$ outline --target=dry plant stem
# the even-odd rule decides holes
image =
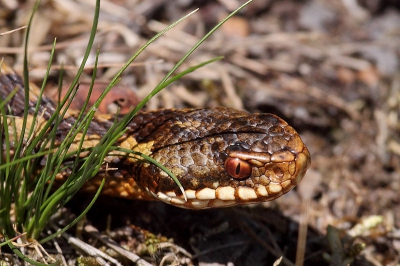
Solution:
[[[89,226],[85,226],[84,230],[92,236],[99,240],[107,246],[107,247],[111,248],[117,252],[131,261],[139,265],[147,266],[151,266],[152,265],[135,254],[125,249],[120,246],[115,242],[114,241],[109,239],[104,236],[100,235],[100,234],[97,229],[92,226],[88,225]]]
[[[75,44],[82,43],[82,47],[83,46],[87,44],[87,36],[81,36],[83,37],[72,38],[67,41],[61,42],[57,42],[56,47],[55,49],[58,51],[71,47],[72,44]],[[23,53],[24,49],[23,47],[0,47],[0,53],[3,54],[19,54]],[[35,52],[50,51],[53,49],[53,45],[48,44],[50,45],[44,45],[33,47],[28,47],[28,52],[29,54]],[[109,31],[101,31],[95,34],[97,38],[107,33]],[[109,29],[112,30],[114,29]],[[20,69],[15,69],[18,70]]]
[[[347,102],[340,98],[332,94],[328,94],[322,90],[314,86],[310,86],[304,82],[299,79],[291,78],[287,76],[280,80],[282,84],[288,91],[299,92],[306,94],[315,99],[321,102],[325,102],[329,105],[334,106],[344,111],[354,120],[359,120],[360,116],[359,112],[351,105]]]
[[[81,240],[74,237],[64,232],[62,235],[71,245],[76,247],[85,252],[89,255],[95,257],[96,257],[97,262],[98,262],[102,265],[110,265],[104,260],[107,260],[114,264],[118,266],[123,266],[118,261],[101,251],[86,243]],[[56,225],[51,223],[52,228],[57,231],[61,229],[56,226]]]
[[[162,259],[159,265],[162,266],[171,261],[172,263],[172,265],[178,264],[179,263],[178,259],[174,253],[169,253],[165,255]]]
[[[295,265],[298,266],[303,266],[304,264],[304,259],[306,250],[306,246],[308,226],[309,212],[310,200],[306,199],[308,200],[303,200],[303,201],[301,205],[302,209],[299,224],[299,229],[297,246],[296,255],[296,260]]]
[[[181,247],[175,244],[168,242],[165,242],[157,244],[157,247],[161,249],[169,248],[169,247],[174,249],[176,252],[177,253],[179,252],[185,255],[186,257],[191,258],[192,258],[192,256],[188,251]]]
[[[265,75],[267,74],[269,70],[275,70],[287,72],[293,72],[293,67],[286,66],[285,69],[282,65],[282,62],[277,62],[273,63],[269,60],[270,64],[268,66],[264,63],[266,62],[261,63],[255,60],[249,59],[241,55],[235,55],[230,58],[231,62],[243,68],[260,75]]]
[[[190,47],[192,46],[197,42],[197,38],[194,36],[183,31],[177,30],[176,30],[168,32],[165,36],[167,41],[168,39],[171,43],[171,45],[167,45],[166,47],[169,47],[173,49],[177,49],[178,48],[172,44],[178,43],[182,45],[186,45],[186,47],[181,47],[184,48]],[[158,32],[163,29],[168,25],[157,21],[150,21],[148,24],[149,29],[153,30],[154,32]]]
[[[63,266],[68,266],[67,262],[63,254],[63,252],[57,241],[53,239],[52,241],[57,251],[60,256],[58,257],[61,257],[61,262]]]
[[[220,245],[217,247],[212,247],[208,249],[203,250],[200,252],[192,256],[192,259],[198,258],[198,257],[206,255],[206,254],[215,252],[219,250],[222,250],[236,246],[241,246],[250,244],[249,243],[249,241],[235,241],[237,242],[232,242],[228,244]]]
[[[102,63],[104,64],[99,64],[95,66],[93,65],[85,65],[85,70],[91,70],[95,68],[98,69],[116,67],[116,68],[120,68],[125,64],[121,63]],[[164,61],[160,59],[160,60],[149,61],[143,62],[134,62],[130,64],[128,68],[141,66],[148,65],[160,64],[164,62]],[[71,65],[52,65],[51,68],[53,70],[71,70],[75,71],[79,69],[79,66]],[[38,70],[38,69],[42,70],[46,69],[43,67],[36,67],[29,70]]]
[[[268,227],[261,223],[258,225],[267,233],[268,237],[269,241],[270,240],[273,247],[278,253],[282,254],[283,252],[281,248],[279,246],[274,237],[274,235]]]
[[[283,253],[281,249],[275,239],[273,235],[274,235],[266,224],[270,224],[270,220],[264,216],[257,214],[254,213],[250,214],[247,213],[241,210],[236,210],[234,211],[241,214],[237,216],[250,216],[250,219],[253,221],[258,221],[258,226],[267,233],[268,237],[268,241],[270,241],[272,246],[276,250],[280,253]]]
[[[243,102],[242,100],[237,93],[232,80],[228,73],[222,68],[220,71],[220,73],[223,85],[227,98],[225,104],[228,106],[230,106],[240,110],[244,110]]]
[[[11,34],[12,33],[26,28],[28,26],[23,26],[12,30],[1,33],[0,32],[0,36],[6,35],[7,34]]]
[[[172,93],[181,100],[193,106],[198,107],[204,106],[207,99],[203,94],[195,95],[188,91],[188,89],[181,85],[172,85],[170,90],[174,92]]]
[[[282,252],[281,251],[274,248],[273,248],[261,238],[244,222],[240,220],[236,219],[235,219],[237,223],[245,233],[247,233],[254,241],[258,243],[263,247],[274,255],[274,256],[279,257],[283,256]],[[292,262],[285,257],[283,257],[282,261],[284,264],[285,265],[291,266],[295,266]]]

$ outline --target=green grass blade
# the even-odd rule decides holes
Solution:
[[[58,262],[50,264],[46,263],[40,263],[31,259],[23,254],[16,246],[11,243],[13,242],[8,242],[8,245],[13,251],[16,255],[25,261],[32,264],[32,265],[39,266],[57,266],[61,263]],[[9,239],[6,235],[6,240],[8,241]]]
[[[60,235],[65,232],[73,226],[83,218],[91,208],[94,204],[98,197],[99,197],[103,187],[105,183],[105,179],[103,179],[95,195],[89,204],[82,213],[66,226],[60,230],[53,234],[39,241],[40,244],[45,243]]]

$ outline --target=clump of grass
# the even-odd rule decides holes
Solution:
[[[96,146],[92,147],[87,157],[82,158],[78,156],[83,152],[83,141],[97,108],[102,100],[113,86],[117,83],[124,71],[148,45],[193,13],[189,14],[166,28],[155,36],[139,49],[121,69],[111,81],[103,93],[88,112],[84,114],[90,95],[86,98],[85,106],[77,116],[75,122],[63,141],[59,143],[56,135],[58,126],[62,123],[68,109],[76,92],[80,77],[93,46],[99,16],[100,0],[97,0],[91,32],[83,59],[78,71],[64,99],[59,101],[50,117],[44,117],[44,110],[42,104],[43,93],[51,67],[56,41],[54,43],[46,74],[37,97],[37,103],[32,112],[29,105],[29,91],[27,51],[29,34],[33,17],[41,1],[36,1],[26,32],[26,41],[24,65],[24,75],[25,98],[22,124],[17,123],[17,118],[9,116],[7,102],[13,97],[13,93],[0,103],[0,135],[5,136],[0,139],[0,193],[0,230],[6,241],[0,244],[0,247],[7,244],[21,258],[35,265],[46,265],[34,261],[26,257],[11,241],[23,233],[27,242],[37,241],[42,244],[52,239],[70,228],[85,215],[100,194],[104,181],[88,206],[76,219],[59,231],[49,236],[40,239],[45,228],[52,215],[60,209],[77,193],[84,183],[98,172],[102,165],[105,156],[111,152],[117,150],[129,153],[135,152],[112,146],[124,132],[125,127],[129,122],[151,98],[171,83],[201,67],[220,59],[221,57],[212,59],[173,75],[178,68],[190,55],[201,44],[227,20],[251,1],[248,2],[232,13],[207,34],[195,45],[185,55],[169,72],[146,98],[141,102],[128,114],[114,124]],[[58,173],[64,170],[66,161],[73,162],[69,166],[71,173],[67,180],[59,187],[52,186]],[[44,118],[44,125],[37,127],[33,126],[28,127],[28,116],[32,116],[34,121],[40,121]],[[171,173],[149,157],[139,154],[146,160],[158,165],[173,177]],[[69,153],[69,148],[78,142],[78,149]],[[93,70],[91,91],[96,75],[96,66]],[[63,78],[60,74],[59,86],[61,89]],[[100,53],[98,49],[96,59]],[[78,134],[82,137],[77,138]]]

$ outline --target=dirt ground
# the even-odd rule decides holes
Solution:
[[[224,59],[198,70],[175,83],[156,97],[145,107],[150,110],[162,107],[195,107],[225,105],[253,112],[270,112],[281,116],[299,132],[311,152],[312,164],[303,180],[295,190],[274,201],[254,206],[201,211],[183,210],[155,202],[138,202],[102,197],[87,217],[88,223],[153,265],[271,265],[283,255],[282,265],[397,265],[400,261],[400,34],[400,2],[395,0],[348,0],[336,1],[254,0],[200,46],[184,65],[188,67],[221,55]],[[196,8],[197,12],[149,46],[126,72],[121,83],[134,89],[140,97],[146,96],[171,68],[204,34],[244,1],[238,0],[203,1],[180,0],[172,1],[153,1],[103,0],[95,46],[100,48],[98,79],[109,80],[142,44],[168,25]],[[32,81],[40,82],[43,78],[53,40],[58,39],[50,82],[56,82],[61,64],[65,64],[67,69],[66,82],[72,78],[85,50],[94,11],[94,1],[53,0],[42,1],[36,16],[29,43],[29,60]],[[26,25],[33,5],[32,1],[0,0],[0,33]],[[22,68],[23,30],[0,37],[0,55],[19,72]],[[65,257],[72,266],[77,256],[86,254],[59,239]],[[84,229],[82,239],[105,251],[111,251]],[[86,202],[86,194],[68,206],[73,214]],[[49,253],[56,254],[52,244],[44,247]],[[123,265],[135,265],[130,260],[119,258]],[[90,80],[91,69],[87,68],[84,79]],[[94,63],[94,50],[89,65]]]

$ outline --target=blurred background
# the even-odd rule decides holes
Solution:
[[[311,152],[312,164],[299,188],[274,201],[256,206],[198,212],[182,210],[156,203],[131,202],[118,199],[101,199],[87,219],[102,231],[106,215],[110,215],[114,239],[157,265],[167,253],[174,253],[172,263],[194,265],[270,265],[281,256],[285,257],[281,265],[295,265],[298,244],[299,221],[309,226],[307,237],[301,237],[304,244],[304,265],[339,265],[332,255],[338,253],[328,245],[327,226],[331,225],[337,229],[342,243],[343,258],[351,258],[354,265],[398,265],[400,249],[400,61],[400,0],[343,0],[339,1],[317,0],[255,0],[228,21],[192,54],[180,70],[218,56],[225,56],[221,60],[191,73],[162,92],[148,103],[147,109],[215,106],[222,105],[254,112],[270,112],[281,116],[298,131]],[[147,95],[181,57],[214,26],[245,1],[239,0],[201,1],[180,0],[172,1],[102,0],[99,25],[94,47],[100,49],[97,79],[101,82],[110,80],[124,63],[148,40],[168,25],[197,8],[197,12],[150,45],[126,71],[117,90],[129,89],[141,98]],[[43,0],[35,16],[29,41],[28,55],[31,81],[40,84],[50,57],[52,43],[57,40],[50,80],[47,85],[48,95],[54,95],[61,66],[66,68],[65,85],[72,80],[86,48],[94,11],[94,1],[84,0]],[[0,0],[0,34],[27,25],[35,1]],[[18,72],[22,72],[24,29],[0,36],[0,57]],[[139,249],[148,237],[144,232],[151,232],[157,240],[163,239],[187,250],[194,258],[171,247],[160,248],[155,256]],[[90,81],[96,52],[94,48],[81,82]],[[364,246],[363,252],[352,254],[352,248],[361,242]],[[65,245],[72,258],[77,253]]]

